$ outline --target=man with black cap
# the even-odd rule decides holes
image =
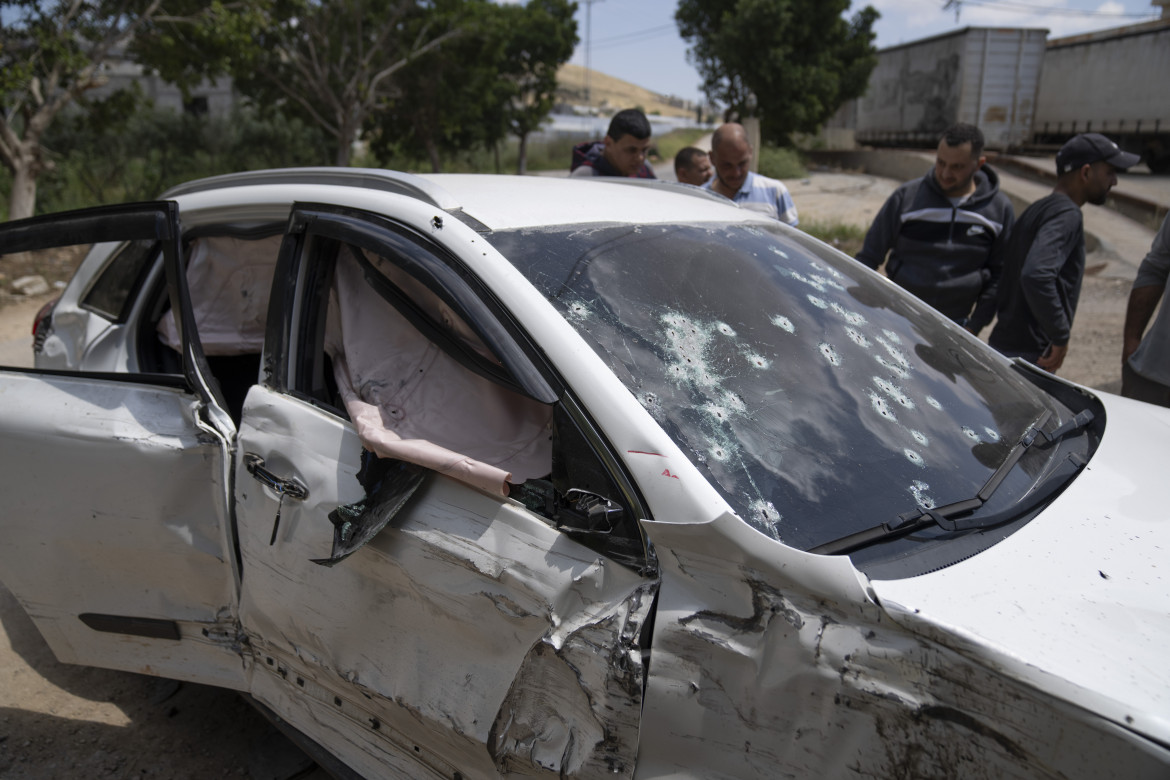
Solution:
[[[1029,206],[1017,220],[1008,239],[997,301],[997,322],[989,338],[990,345],[1009,357],[1021,357],[1055,374],[1065,358],[1083,276],[1085,257],[1082,207],[1086,202],[1101,206],[1117,181],[1116,172],[1137,164],[1139,156],[1125,152],[1102,134],[1087,133],[1075,136],[1062,146],[1056,157],[1057,183],[1051,194]]]

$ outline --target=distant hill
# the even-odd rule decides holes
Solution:
[[[626,108],[639,107],[648,114],[658,114],[664,116],[691,117],[695,116],[695,104],[677,97],[661,95],[623,80],[593,70],[590,82],[591,103],[605,110],[616,111]],[[585,105],[586,69],[579,65],[565,64],[558,71],[558,102],[576,105]]]

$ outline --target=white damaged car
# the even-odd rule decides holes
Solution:
[[[1170,770],[1170,412],[1086,389],[1000,356],[880,276],[803,233],[700,192],[660,183],[309,169],[255,172],[192,182],[149,202],[0,224],[0,254],[93,244],[72,282],[37,325],[36,369],[0,369],[0,574],[60,660],[233,688],[293,726],[338,775],[417,778],[563,777],[1168,778]]]

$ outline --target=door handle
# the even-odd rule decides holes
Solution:
[[[245,469],[258,481],[270,488],[283,498],[285,496],[298,500],[303,500],[308,497],[309,491],[303,484],[294,479],[286,479],[279,477],[265,467],[264,459],[253,453],[245,453]]]
[[[275,542],[279,526],[283,501],[287,497],[298,500],[303,500],[308,497],[309,491],[303,484],[294,479],[281,478],[266,468],[264,459],[255,453],[245,453],[244,460],[246,470],[259,482],[276,492],[279,497],[278,507],[270,538],[270,547]]]

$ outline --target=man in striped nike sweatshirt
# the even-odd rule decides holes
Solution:
[[[901,185],[888,199],[876,217],[856,259],[875,270],[886,262],[886,276],[976,335],[995,315],[997,286],[1002,269],[1002,253],[1006,237],[1015,219],[1010,199],[999,191],[997,174],[985,164],[983,134],[976,126],[959,122],[946,130],[939,141],[935,167],[924,176]]]

